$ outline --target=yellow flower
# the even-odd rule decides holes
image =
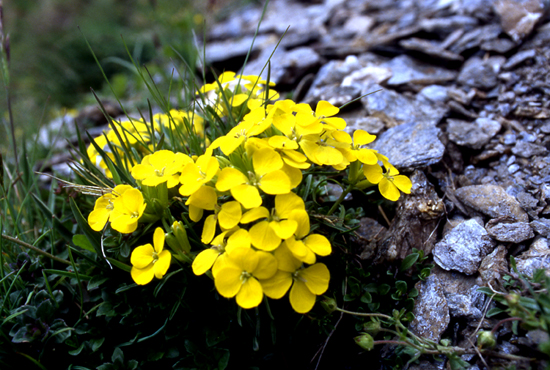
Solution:
[[[182,185],[179,190],[180,194],[184,196],[189,196],[198,190],[204,184],[210,181],[217,173],[219,169],[219,163],[217,159],[212,156],[212,150],[208,150],[205,154],[200,156],[196,161],[196,163],[188,163],[182,168],[179,180]]]
[[[233,197],[243,205],[247,209],[258,207],[262,204],[262,199],[258,190],[259,187],[263,192],[273,195],[290,193],[291,185],[290,180],[286,173],[280,169],[285,165],[279,155],[272,148],[263,148],[255,151],[252,158],[254,173],[249,172],[248,177],[236,168],[226,167],[219,174],[216,187],[220,192],[230,191]]]
[[[298,226],[294,235],[287,239],[286,239],[284,243],[292,253],[295,258],[306,263],[311,264],[315,263],[316,259],[316,255],[322,256],[326,256],[330,254],[332,250],[329,240],[324,236],[317,234],[310,234],[310,228],[309,217],[306,211],[298,209],[293,211],[289,214],[288,219],[296,222]]]
[[[150,243],[145,245],[140,246],[134,249],[131,255],[131,262],[132,264],[131,275],[134,281],[139,285],[145,285],[152,281],[153,277],[160,279],[165,275],[170,265],[171,259],[171,253],[167,250],[163,250],[165,241],[165,234],[162,228],[157,227],[153,236],[153,247]]]
[[[386,160],[382,160],[383,164],[387,172],[383,172],[382,168],[378,165],[364,165],[363,171],[367,180],[373,184],[378,184],[381,195],[387,199],[393,201],[397,201],[400,196],[400,190],[406,194],[410,194],[412,186],[412,183],[409,178],[403,175],[399,175],[399,171]]]
[[[211,268],[213,276],[216,277],[217,273],[225,264],[227,256],[226,252],[230,252],[233,248],[250,248],[250,237],[247,230],[241,229],[226,231],[215,237],[211,244],[213,246],[204,250],[197,255],[193,261],[192,268],[195,275],[201,275]]]
[[[259,305],[263,298],[263,291],[258,279],[268,279],[276,273],[277,269],[277,261],[273,255],[269,253],[248,248],[236,248],[228,254],[228,262],[217,273],[215,280],[215,286],[220,295],[227,298],[236,297],[237,304],[243,308],[247,309],[255,307]]]
[[[132,188],[125,191],[113,201],[113,210],[110,217],[111,219],[111,227],[115,230],[125,234],[134,232],[137,228],[138,220],[142,216],[146,206],[142,193],[137,189]]]
[[[182,153],[174,153],[168,150],[161,150],[152,154],[145,156],[140,164],[133,166],[131,173],[136,180],[141,180],[143,185],[150,186],[156,186],[167,181],[167,187],[171,188],[175,186],[179,183],[179,175],[176,174],[181,171],[183,166],[187,163],[193,163],[192,159],[188,156]]]
[[[291,305],[296,312],[301,313],[308,313],[313,307],[316,300],[316,296],[325,293],[328,288],[330,277],[329,269],[321,262],[303,269],[302,262],[295,258],[287,248],[283,245],[274,252],[278,263],[278,271],[271,278],[259,280],[264,293],[268,298],[278,299],[284,296],[290,287],[292,286],[289,297]]]
[[[91,228],[95,231],[101,231],[105,226],[111,216],[114,209],[114,202],[115,198],[123,194],[127,190],[132,189],[131,185],[118,185],[113,189],[111,193],[106,194],[98,198],[95,203],[94,210],[89,214],[88,218],[88,222]]]
[[[350,144],[350,148],[340,148],[348,161],[351,162],[358,160],[364,164],[373,165],[377,163],[378,159],[376,155],[377,150],[361,147],[374,141],[377,137],[363,130],[355,130],[353,134],[353,143],[349,134],[343,131],[334,131],[332,134],[333,138],[339,142]]]

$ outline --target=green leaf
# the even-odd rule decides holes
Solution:
[[[62,270],[50,269],[44,269],[43,271],[49,274],[55,275],[68,277],[71,278],[77,278],[77,275],[73,272],[66,271]],[[81,281],[82,280],[91,280],[92,276],[77,274]]]
[[[368,304],[372,302],[372,297],[370,293],[369,292],[365,292],[360,298],[361,302]]]
[[[391,287],[390,285],[386,284],[382,284],[378,286],[378,293],[381,295],[385,295],[390,291]]]
[[[98,255],[102,256],[101,247],[100,235],[96,232],[92,230],[87,221],[83,216],[80,211],[74,199],[70,197],[70,203],[71,209],[79,227],[83,231],[89,242],[92,246],[94,250]]]
[[[404,271],[409,269],[410,268],[415,264],[419,257],[419,254],[417,253],[412,253],[403,259],[403,260],[400,267],[400,271]]]
[[[493,316],[495,316],[501,313],[506,312],[506,310],[496,307],[494,307],[487,311],[486,317],[489,318]]]
[[[110,278],[99,275],[95,275],[89,282],[87,286],[87,290],[89,291],[95,289],[108,280]]]
[[[77,234],[73,236],[72,241],[75,246],[77,246],[81,248],[92,252],[96,252],[93,246],[85,235],[79,234]]]
[[[78,348],[67,352],[71,355],[74,356],[75,356],[79,355],[83,349],[85,345],[85,342],[83,342]],[[76,367],[75,368],[76,370]]]
[[[105,340],[104,336],[103,338],[93,339],[92,339],[89,341],[91,345],[92,351],[93,352],[95,352],[101,347]]]

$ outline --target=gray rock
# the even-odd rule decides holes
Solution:
[[[447,131],[450,140],[461,146],[464,146],[475,149],[480,149],[489,142],[489,140],[499,132],[501,128],[501,124],[497,121],[486,118],[479,118],[471,123],[464,121],[453,119],[448,119]]]
[[[485,26],[475,28],[471,31],[465,33],[455,42],[449,47],[449,50],[457,54],[460,54],[465,51],[476,47],[480,46],[483,42],[496,39],[502,31],[501,25],[494,24],[490,24]]]
[[[421,95],[431,101],[435,103],[443,103],[447,100],[449,96],[448,92],[448,88],[438,85],[430,85],[423,88],[419,93]]]
[[[438,138],[440,131],[434,124],[413,121],[389,129],[377,138],[377,140],[373,143],[372,148],[377,150],[382,154],[391,158],[391,163],[401,171],[405,171],[420,168],[424,168],[439,162],[443,157],[445,147]]]
[[[485,60],[475,56],[468,59],[462,68],[457,79],[458,82],[468,86],[488,90],[493,88],[497,85],[499,72],[506,59],[500,56],[494,56]]]
[[[448,271],[442,269],[437,266],[431,272],[438,277],[446,298],[450,313],[452,317],[468,317],[478,319],[482,317],[481,310],[485,300],[484,294],[478,291],[479,287],[476,282],[476,277],[464,275],[458,272]]]
[[[501,187],[496,185],[473,185],[463,187],[456,190],[455,195],[460,202],[476,211],[493,218],[509,216],[518,221],[523,222],[528,222],[528,215],[524,212],[515,198],[507,194],[505,190]]]
[[[512,153],[518,156],[525,158],[529,158],[537,155],[541,155],[545,154],[549,151],[543,146],[528,142],[522,141],[518,141],[512,149]]]
[[[446,107],[434,104],[422,96],[417,96],[414,98],[407,97],[392,90],[384,89],[378,85],[372,85],[364,88],[362,94],[382,90],[375,93],[362,97],[361,101],[369,114],[375,114],[384,115],[394,119],[399,123],[424,122],[433,125],[438,123],[448,111]]]
[[[399,45],[408,50],[418,51],[422,53],[436,58],[441,59],[452,61],[463,61],[464,58],[460,55],[446,50],[439,44],[429,41],[417,38],[412,38],[408,39],[399,41]]]
[[[528,49],[530,50],[525,50],[518,53],[514,55],[503,65],[503,70],[507,70],[511,69],[515,67],[526,60],[534,58],[537,52],[533,49]]]
[[[436,244],[433,253],[435,263],[445,270],[454,270],[469,275],[476,273],[484,257],[493,250],[494,244],[484,228],[478,224],[475,220],[471,219],[460,224],[451,230],[440,242]]]
[[[415,302],[413,311],[415,318],[409,326],[410,330],[417,335],[439,342],[442,334],[447,327],[450,321],[449,311],[443,288],[439,282],[439,278],[435,275],[431,275],[423,282],[416,283],[416,287],[419,291],[419,295]]]
[[[501,284],[502,278],[509,273],[508,263],[507,256],[507,250],[504,246],[500,245],[491,253],[486,256],[482,261],[480,266],[478,270],[481,278],[486,285],[490,284],[494,287],[499,287]]]
[[[276,36],[272,35],[259,35],[255,40],[253,46],[252,43],[253,36],[248,36],[237,39],[233,39],[224,41],[210,42],[206,45],[205,54],[206,61],[210,63],[218,63],[237,57],[245,57],[249,51],[252,45],[252,50],[257,51],[261,50],[267,47],[274,47],[278,40]]]
[[[506,38],[496,38],[498,39],[484,41],[480,46],[481,49],[487,51],[491,51],[499,53],[504,54],[508,52],[513,49],[516,45],[514,42]]]
[[[527,222],[515,222],[507,220],[497,219],[492,219],[487,224],[485,228],[490,236],[496,240],[503,242],[507,242],[520,243],[534,237],[534,232]]]
[[[500,17],[500,22],[503,30],[516,42],[521,40],[531,33],[535,25],[542,16],[545,10],[545,2],[542,0],[496,0],[493,4],[495,11]]]
[[[410,83],[411,84],[421,84],[426,85],[445,82],[445,81],[454,80],[457,76],[456,72],[442,68],[430,66],[416,62],[414,59],[406,55],[402,55],[392,59],[388,62],[381,65],[381,67],[385,67],[390,69],[392,73],[392,77],[387,81],[387,85],[392,86]]]
[[[540,218],[540,219],[532,221],[530,225],[534,231],[542,236],[546,237],[550,237],[550,219],[542,218]]]
[[[294,84],[309,71],[316,68],[320,65],[321,59],[319,55],[311,48],[307,47],[301,47],[288,51],[279,48],[273,53],[272,48],[265,48],[257,59],[249,63],[245,66],[244,74],[249,75],[259,75],[266,80],[268,73],[268,68],[264,68],[269,59],[271,62],[270,81],[278,85],[290,85]]]
[[[528,250],[516,258],[516,264],[518,272],[530,277],[532,277],[534,273],[537,269],[543,269],[550,270],[550,250],[548,246],[548,240],[545,238],[537,237]],[[550,273],[547,270],[547,275]]]
[[[346,131],[351,134],[357,129],[361,129],[366,131],[372,134],[377,135],[384,130],[385,126],[383,120],[378,117],[372,116],[368,116],[366,117],[345,118],[347,124]]]

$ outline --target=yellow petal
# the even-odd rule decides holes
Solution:
[[[225,167],[219,174],[216,184],[216,189],[223,192],[227,191],[238,185],[244,184],[248,181],[247,177],[241,172],[234,168],[229,167]]]
[[[281,242],[281,240],[274,231],[269,225],[268,221],[261,221],[250,228],[249,233],[251,238],[251,242],[253,246],[259,249],[266,251],[273,251],[278,247]]]
[[[290,180],[284,171],[278,170],[266,174],[262,177],[260,181],[259,186],[265,193],[274,195],[279,194],[285,194],[289,193],[291,189]]]
[[[354,145],[359,146],[365,145],[370,143],[374,141],[376,138],[376,135],[372,135],[367,132],[363,130],[360,129],[353,132],[353,141]]]
[[[132,252],[131,257],[131,264],[135,267],[139,269],[143,269],[153,262],[153,256],[154,250],[152,244],[148,244],[136,247]]]
[[[293,210],[288,217],[290,219],[296,221],[298,225],[295,234],[298,239],[301,239],[308,235],[310,231],[310,226],[309,217],[308,213],[304,210]]]
[[[189,217],[192,221],[197,222],[201,220],[203,213],[204,210],[201,208],[197,207],[193,205],[189,205]]]
[[[262,203],[262,199],[257,188],[254,186],[246,184],[242,184],[231,188],[231,193],[234,198],[238,201],[247,209],[259,207]]]
[[[316,297],[306,286],[303,282],[297,281],[295,280],[292,286],[289,297],[292,308],[298,313],[306,313],[310,311],[313,307],[315,303]]]
[[[297,229],[298,225],[296,221],[292,220],[282,220],[280,221],[274,221],[270,222],[270,226],[274,231],[279,238],[284,239],[288,239],[294,234]]]
[[[163,229],[159,227],[158,226],[155,230],[153,237],[153,242],[155,251],[159,254],[161,253],[164,247],[165,241],[165,234]]]
[[[236,300],[237,304],[243,308],[247,309],[252,308],[258,306],[261,302],[263,298],[263,291],[261,285],[256,278],[250,276],[246,281],[241,287],[237,295]],[[220,274],[218,274],[218,278],[221,278]]]
[[[269,212],[266,207],[258,207],[250,210],[245,213],[242,217],[240,222],[243,224],[246,224],[257,220],[261,218],[268,218],[270,213]]]
[[[185,204],[188,205],[192,205],[199,208],[207,210],[214,210],[214,207],[217,202],[217,195],[215,189],[209,186],[202,186],[201,188],[191,195],[188,199]]]
[[[131,276],[135,283],[139,285],[143,285],[147,284],[152,281],[152,280],[154,276],[153,264],[152,264],[147,267],[143,269],[139,269],[134,267],[132,267],[131,272]]]
[[[220,226],[224,229],[230,229],[236,226],[241,219],[242,215],[241,203],[234,201],[230,201],[223,204],[221,210],[218,214],[218,219]]]
[[[278,270],[274,276],[268,279],[264,280],[260,280],[264,294],[270,298],[275,299],[279,299],[284,296],[292,284],[292,277],[291,273],[282,270]]]
[[[201,275],[211,268],[218,257],[220,253],[216,250],[211,248],[203,251],[198,254],[195,258],[192,264],[192,268],[195,275]]]
[[[392,201],[396,201],[400,198],[400,193],[396,186],[385,178],[384,178],[380,181],[379,186],[379,190],[382,196],[387,199]]]
[[[412,182],[411,181],[407,176],[402,175],[398,175],[393,177],[393,183],[398,189],[407,194],[410,194],[412,186]]]
[[[233,267],[228,266],[218,271],[215,280],[215,285],[218,293],[224,297],[229,298],[233,297],[238,293],[241,288],[242,283],[241,278],[242,270]]]
[[[270,148],[262,148],[255,152],[253,156],[253,164],[254,170],[257,175],[262,176],[266,174],[274,171],[279,170],[283,167],[283,162],[279,154]]]
[[[383,173],[382,168],[378,165],[364,165],[363,168],[364,175],[366,176],[367,180],[373,184],[377,184],[381,181],[383,177]]]
[[[271,277],[276,273],[277,269],[278,263],[275,257],[270,253],[260,251],[256,252],[259,257],[259,261],[256,269],[252,272],[255,277],[259,279],[267,279]]]
[[[211,215],[206,218],[206,219],[204,223],[203,229],[201,237],[201,242],[205,244],[207,244],[211,242],[214,237],[216,229],[217,220],[215,215]]]
[[[287,245],[288,240],[282,243],[273,253],[278,262],[278,269],[286,272],[293,273],[302,265],[302,262],[293,256]]]
[[[88,218],[88,222],[91,228],[95,231],[101,231],[105,226],[110,216],[111,211],[104,208],[102,209],[95,209],[89,214]]]
[[[305,269],[299,271],[299,280],[303,281],[309,290],[314,294],[319,295],[325,293],[328,288],[330,277],[330,273],[327,267],[322,263],[318,263]]]
[[[169,268],[171,261],[171,254],[168,250],[164,250],[159,254],[158,259],[153,265],[156,278],[161,279],[166,273]]]
[[[322,256],[326,256],[330,254],[332,250],[331,245],[328,239],[322,235],[316,234],[311,234],[303,240],[305,245],[316,254]]]
[[[336,107],[327,101],[319,101],[316,107],[315,114],[317,117],[326,116],[324,117],[329,117],[338,114],[339,110],[340,109]]]
[[[280,218],[288,218],[290,214],[293,210],[305,210],[305,204],[303,199],[292,191],[287,194],[276,195],[275,200],[275,206],[277,214]]]

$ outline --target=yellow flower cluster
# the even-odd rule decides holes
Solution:
[[[268,83],[257,76],[241,76],[226,71],[215,82],[204,86],[196,93],[201,97],[203,113],[211,110],[221,119],[238,118],[238,122],[222,136],[211,135],[212,142],[194,156],[161,148],[143,156],[140,163],[127,169],[147,196],[146,203],[154,202],[150,188],[164,188],[170,199],[158,199],[168,212],[157,212],[158,217],[175,225],[166,234],[167,238],[176,234],[174,229],[183,216],[174,210],[186,209],[189,220],[202,227],[201,243],[208,248],[197,253],[170,245],[172,252],[189,254],[194,274],[199,275],[209,272],[220,295],[227,298],[235,297],[238,305],[246,309],[258,306],[265,297],[280,299],[289,291],[290,304],[296,312],[305,313],[311,310],[318,296],[328,289],[330,274],[325,264],[317,262],[318,257],[328,256],[332,250],[330,241],[323,235],[311,232],[309,215],[304,200],[299,195],[304,170],[311,172],[320,166],[331,166],[337,171],[348,170],[349,182],[362,187],[378,184],[382,195],[391,200],[398,200],[401,191],[409,193],[412,185],[407,177],[399,174],[386,157],[367,147],[376,137],[362,130],[355,131],[351,137],[345,130],[346,122],[337,116],[339,109],[326,101],[320,101],[314,111],[309,104],[298,104],[288,99],[271,102],[279,96]],[[110,193],[100,197],[88,219],[93,230],[100,231],[110,221],[112,229],[124,233],[133,233],[146,207],[142,193],[131,186],[119,184]],[[165,239],[164,230],[159,227],[154,232],[153,243],[136,247],[131,254],[132,277],[137,284],[148,284],[155,276],[160,279],[167,272],[171,259],[169,250],[163,250]],[[168,116],[157,117],[154,125],[165,126],[185,122],[189,132],[204,136],[210,129],[198,113],[178,113],[172,110]],[[120,123],[129,146],[151,142],[151,129],[142,122]],[[96,140],[97,145],[111,143],[111,148],[122,147],[110,133]],[[99,154],[91,145],[88,154],[93,163]],[[152,149],[148,146],[140,150]]]

